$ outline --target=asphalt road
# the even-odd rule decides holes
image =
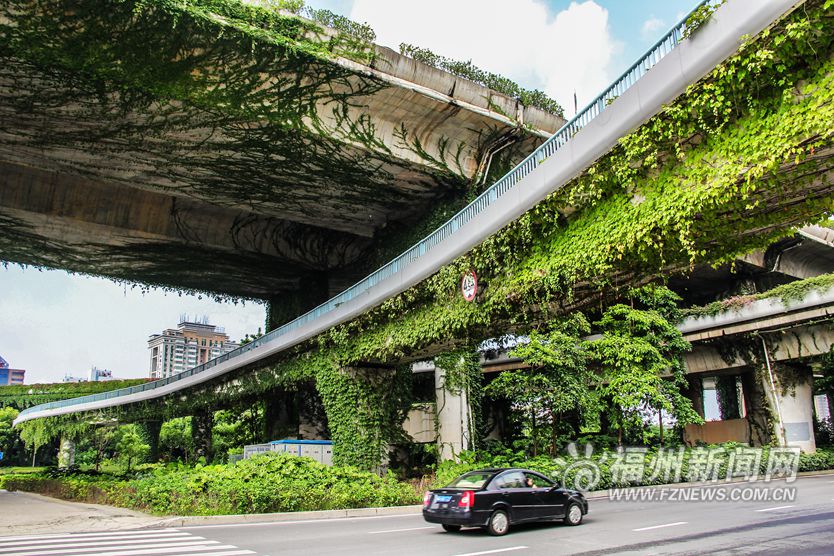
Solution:
[[[362,518],[255,524],[214,525],[136,531],[31,537],[0,537],[0,556],[20,555],[49,556],[76,554],[86,556],[147,556],[181,554],[193,556],[239,556],[256,554],[262,556],[350,554],[399,556],[508,554],[519,555],[596,554],[834,554],[834,475],[801,478],[789,486],[782,482],[727,485],[703,490],[723,490],[728,498],[733,489],[796,487],[795,500],[733,501],[626,501],[594,500],[582,526],[571,527],[560,524],[538,524],[516,527],[505,537],[492,537],[477,528],[448,534],[438,526],[425,523],[419,515],[398,515]]]

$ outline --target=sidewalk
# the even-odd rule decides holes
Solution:
[[[0,530],[0,540],[3,536],[79,532],[111,531],[151,527],[162,522],[161,518],[122,508],[93,504],[69,502],[32,493],[0,491],[0,506],[3,516],[3,526]]]

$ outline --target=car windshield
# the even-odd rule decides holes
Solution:
[[[483,487],[487,481],[491,478],[494,473],[489,471],[475,471],[464,474],[450,483],[446,488],[466,488],[479,489]]]

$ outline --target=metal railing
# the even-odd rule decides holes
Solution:
[[[22,411],[20,417],[36,412],[115,398],[156,389],[205,371],[301,327],[332,311],[362,294],[379,283],[404,270],[430,250],[448,238],[477,215],[498,201],[502,196],[570,140],[570,138],[600,114],[612,102],[632,86],[682,41],[690,15],[711,0],[702,0],[640,58],[598,96],[520,163],[434,232],[388,263],[365,278],[329,300],[292,321],[277,328],[250,343],[199,366],[175,375],[144,384],[97,394],[42,404]]]

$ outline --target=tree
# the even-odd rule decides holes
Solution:
[[[91,446],[94,452],[94,462],[95,470],[98,471],[106,453],[112,449],[113,443],[116,436],[116,431],[115,427],[109,426],[100,426],[95,428],[90,438]]]
[[[596,325],[602,333],[602,338],[589,343],[589,350],[601,371],[599,390],[600,398],[608,403],[614,423],[618,428],[618,441],[621,445],[625,428],[642,424],[644,417],[654,411],[671,413],[679,425],[700,422],[700,418],[681,390],[686,386],[683,354],[691,348],[673,323],[681,317],[676,305],[680,297],[664,286],[646,286],[628,292],[629,305],[617,304],[607,309]]]
[[[146,443],[136,424],[122,426],[118,433],[119,438],[116,445],[116,450],[118,459],[126,464],[126,471],[129,473],[134,462],[140,462],[147,457],[150,451],[150,446]]]
[[[182,417],[166,421],[161,427],[159,439],[159,451],[161,456],[170,461],[177,460],[182,460],[186,463],[188,463],[193,454],[194,450],[193,440],[191,430],[191,417]]]
[[[13,422],[20,412],[16,409],[11,407],[0,407],[0,452],[4,453],[3,459],[0,464],[5,464],[22,463],[24,454],[24,447],[18,432],[13,427]]]
[[[512,351],[512,355],[521,358],[531,366],[531,370],[522,370],[502,373],[487,386],[487,392],[493,397],[504,397],[529,417],[529,426],[533,443],[533,456],[537,455],[538,449],[537,429],[540,424],[550,424],[550,452],[552,456],[558,449],[558,439],[564,415],[569,412],[577,411],[581,414],[589,406],[593,396],[592,387],[594,376],[587,366],[587,347],[582,337],[590,332],[589,322],[581,312],[577,312],[554,324],[548,333],[532,332],[528,343],[518,346]]]

